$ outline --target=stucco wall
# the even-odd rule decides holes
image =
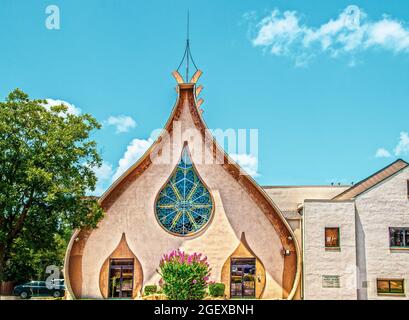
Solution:
[[[358,283],[360,285],[359,296],[360,299],[408,299],[408,293],[405,297],[392,296],[394,297],[382,296],[378,296],[376,288],[376,278],[400,278],[405,279],[405,285],[406,291],[409,284],[409,251],[402,250],[398,251],[391,250],[389,246],[389,227],[409,227],[409,204],[407,186],[407,181],[409,178],[409,168],[407,168],[379,184],[356,198],[357,220],[357,241],[358,263],[360,273],[360,277]]]
[[[283,257],[281,253],[281,243],[275,230],[264,214],[240,185],[221,166],[210,161],[203,161],[203,152],[195,152],[203,147],[200,135],[191,130],[194,125],[186,104],[181,115],[181,140],[174,137],[164,143],[163,150],[169,147],[178,156],[171,159],[172,163],[152,165],[124,191],[109,209],[97,229],[92,232],[86,244],[82,261],[83,278],[82,297],[100,298],[99,281],[99,271],[104,261],[116,247],[123,232],[125,232],[129,247],[138,258],[142,266],[144,285],[158,282],[159,277],[156,272],[161,255],[173,249],[180,248],[189,252],[199,251],[208,256],[208,260],[212,267],[212,280],[220,281],[220,272],[226,260],[239,244],[241,233],[245,232],[248,244],[263,263],[266,269],[266,287],[262,298],[282,298]],[[171,235],[160,227],[154,215],[154,203],[157,194],[169,177],[175,167],[182,150],[183,140],[188,140],[193,159],[199,174],[209,188],[214,198],[215,204],[214,217],[206,231],[196,236],[184,238]],[[164,150],[163,155],[169,155]]]
[[[323,299],[357,299],[356,278],[356,257],[355,234],[355,209],[353,201],[308,200],[306,200],[303,213],[304,225],[304,250],[303,254],[304,258],[304,298],[316,300]],[[325,227],[340,227],[340,250],[326,250],[325,245]],[[323,288],[323,275],[334,275],[340,277],[340,288]]]

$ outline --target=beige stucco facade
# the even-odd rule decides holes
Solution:
[[[162,135],[141,159],[122,176],[102,197],[100,201],[105,211],[105,216],[96,229],[91,231],[78,231],[74,236],[67,251],[65,270],[68,288],[72,297],[81,298],[102,298],[101,279],[100,271],[104,263],[118,245],[123,234],[126,236],[127,245],[140,264],[143,273],[140,277],[143,281],[142,287],[149,284],[157,284],[160,278],[156,270],[163,255],[174,249],[180,249],[190,253],[200,252],[207,256],[212,269],[211,280],[218,282],[222,281],[222,268],[240,244],[242,235],[245,235],[247,246],[257,259],[257,264],[264,267],[257,270],[256,293],[260,293],[258,298],[271,299],[293,298],[298,287],[301,270],[300,252],[296,236],[280,211],[262,189],[234,163],[218,162],[228,156],[215,147],[213,139],[203,135],[204,123],[195,104],[193,93],[194,85],[179,86],[179,99]],[[184,144],[188,147],[197,172],[210,191],[214,204],[213,215],[207,227],[199,233],[192,236],[176,236],[161,228],[155,216],[155,203],[158,193],[172,174],[180,158]],[[283,254],[283,249],[287,250],[289,254]]]

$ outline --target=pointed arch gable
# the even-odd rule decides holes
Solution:
[[[178,83],[178,97],[171,114],[163,129],[167,134],[172,134],[173,130],[173,123],[180,119],[185,103],[187,105],[194,124],[201,134],[203,140],[212,151],[212,155],[214,159],[223,159],[222,167],[230,174],[249,195],[262,211],[273,226],[277,233],[284,249],[289,251],[290,255],[284,256],[283,289],[283,298],[292,299],[297,289],[301,273],[301,256],[299,246],[295,236],[286,220],[278,208],[260,186],[256,182],[253,178],[247,175],[243,175],[240,166],[232,159],[227,154],[218,144],[214,137],[207,139],[208,135],[208,130],[204,120],[197,106],[194,83]],[[115,181],[107,191],[102,196],[99,201],[104,210],[108,210],[120,195],[140,176],[152,165],[151,155],[160,153],[163,136],[162,133],[140,159]]]

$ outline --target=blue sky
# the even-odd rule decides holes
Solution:
[[[409,2],[401,0],[379,1],[272,0],[232,1],[170,1],[92,0],[84,1],[0,0],[0,98],[18,86],[34,98],[46,98],[65,101],[84,112],[91,113],[105,126],[94,135],[105,162],[98,174],[101,178],[98,193],[108,186],[119,167],[128,165],[148,144],[151,131],[164,126],[175,100],[174,81],[170,74],[178,65],[184,50],[186,13],[189,7],[191,18],[191,47],[196,63],[205,72],[200,81],[204,86],[204,117],[209,127],[225,129],[255,128],[259,130],[258,175],[256,179],[261,185],[301,185],[357,182],[398,158],[409,160],[409,104]],[[50,30],[45,27],[48,5],[57,5],[60,11],[60,30]],[[350,11],[345,11],[351,4],[360,8],[359,25],[345,26],[338,24]]]

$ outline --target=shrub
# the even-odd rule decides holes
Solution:
[[[209,279],[210,271],[209,265],[206,257],[199,253],[195,253],[190,255],[180,250],[174,250],[168,254],[165,254],[161,260],[159,265],[160,269],[158,272],[161,275],[163,284],[163,293],[171,300],[199,300],[204,298]]]
[[[250,275],[247,275],[243,277],[243,280],[246,281],[253,281],[254,280],[254,276]]]
[[[157,293],[157,286],[155,285],[146,285],[144,289],[144,294],[147,295],[151,295]]]
[[[220,297],[224,296],[225,290],[225,285],[222,283],[212,283],[214,284],[209,284],[209,294],[214,297]]]

